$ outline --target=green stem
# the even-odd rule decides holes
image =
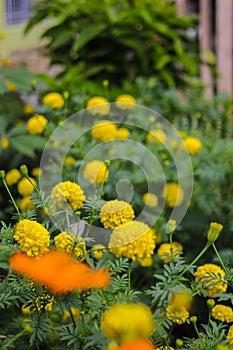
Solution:
[[[203,249],[201,251],[197,256],[183,271],[179,276],[180,278],[183,275],[196,263],[209,248],[211,245],[211,243],[209,242],[207,242]]]
[[[128,271],[128,302],[130,302],[129,298],[131,287],[131,267],[129,264]]]
[[[41,195],[40,191],[36,185],[31,181],[30,177],[26,174],[24,174],[25,178],[31,183],[35,190],[38,194],[41,200]]]
[[[3,183],[8,193],[15,208],[20,219],[21,219],[21,214],[15,201],[11,193],[7,184],[5,180],[5,178],[2,178]]]
[[[227,270],[224,263],[223,262],[220,256],[216,247],[214,243],[212,243],[213,248],[221,265],[222,265],[222,267],[225,273],[227,272]]]
[[[13,337],[7,341],[7,343],[2,346],[1,349],[1,350],[5,350],[14,342],[20,337],[26,333],[23,331],[21,331]]]
[[[70,314],[71,319],[74,326],[76,329],[76,324],[73,313],[72,311],[69,303],[68,300],[65,300],[65,302],[67,306],[68,310]]]

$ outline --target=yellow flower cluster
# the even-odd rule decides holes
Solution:
[[[26,178],[22,178],[18,183],[18,186],[17,184],[19,194],[23,196],[26,196],[32,193],[33,192],[36,185],[36,182],[34,178],[29,177],[30,181]]]
[[[48,122],[48,120],[42,115],[35,115],[30,118],[27,123],[27,128],[30,134],[34,135],[37,134],[41,134],[44,130]]]
[[[49,250],[50,238],[50,234],[46,228],[36,221],[32,221],[27,219],[23,219],[18,222],[15,229],[14,238],[20,246],[20,250],[24,252],[29,256],[36,256],[41,255],[45,253]]]
[[[151,193],[145,193],[142,198],[142,199],[145,204],[146,205],[150,207],[156,207],[158,204],[158,198],[155,194]]]
[[[179,325],[185,323],[186,319],[189,317],[189,313],[186,308],[185,306],[179,305],[179,306],[175,304],[171,303],[173,304],[168,305],[166,309],[166,317],[173,322],[179,324]]]
[[[131,221],[130,223],[117,227],[113,231],[110,237],[109,244],[110,251],[118,257],[124,256],[137,261],[143,265],[146,259],[150,258],[154,251],[156,244],[156,237],[154,229],[152,229],[146,224],[142,222],[138,221]]]
[[[55,185],[52,190],[51,194],[51,198],[54,203],[58,207],[62,209],[66,208],[67,204],[67,201],[73,211],[75,211],[81,208],[85,199],[85,196],[80,186],[76,183],[69,181],[64,181],[66,182],[61,182]]]
[[[106,120],[102,120],[95,123],[91,130],[91,134],[94,139],[101,141],[107,141],[113,139],[115,139],[117,136],[118,129],[114,123]]]
[[[207,295],[212,298],[215,298],[218,293],[222,293],[226,292],[227,288],[227,283],[224,279],[225,275],[225,273],[219,266],[209,263],[211,264],[205,264],[201,266],[199,266],[194,274],[195,278],[195,282],[202,288],[206,290]]]
[[[54,239],[55,245],[58,251],[62,251],[68,253],[66,254],[72,255],[78,258],[80,261],[84,259],[86,254],[86,249],[85,244],[82,240],[81,237],[76,237],[79,239],[75,240],[69,233],[65,232],[61,232],[61,233],[57,235]]]
[[[166,133],[162,130],[156,129],[154,130],[150,130],[147,135],[146,137],[146,141],[147,143],[151,143],[156,142],[160,144],[165,144],[167,139]]]
[[[61,94],[60,94],[56,92],[52,92],[47,94],[43,97],[42,103],[47,106],[51,107],[53,109],[62,109],[64,105],[64,100]]]
[[[124,201],[115,200],[111,200],[111,201],[106,202],[101,209],[100,214],[100,220],[104,227],[105,228],[113,228],[119,226],[123,224],[126,224],[133,220],[135,216],[134,211],[131,205],[128,203]]]
[[[189,136],[191,137],[186,137],[183,142],[189,153],[190,154],[196,154],[200,152],[202,145],[201,141],[197,138],[193,137]]]
[[[84,178],[89,182],[93,184],[95,183],[97,184],[102,183],[102,182],[107,180],[109,175],[109,171],[107,169],[106,164],[102,161],[98,160],[94,160],[90,162],[85,166],[83,174]]]
[[[158,255],[161,260],[163,260],[164,263],[169,263],[171,260],[172,255],[173,257],[174,258],[178,258],[183,250],[183,246],[180,243],[176,242],[171,243],[173,244],[167,243],[165,243],[161,244],[157,252]]]
[[[94,96],[87,101],[87,105],[86,106],[89,113],[93,115],[98,115],[102,116],[108,114],[110,110],[110,106],[109,102],[106,98],[99,96]]]
[[[175,207],[181,205],[184,199],[184,192],[182,188],[176,183],[167,183],[164,188],[163,191],[162,195],[166,200],[167,205],[170,207]]]
[[[155,327],[153,317],[151,312],[149,308],[144,304],[136,304],[116,304],[112,306],[106,311],[104,315],[101,323],[101,327],[106,336],[110,339],[120,340],[127,339],[140,339],[147,338],[153,331]]]
[[[117,129],[117,131],[116,138],[125,139],[127,139],[129,137],[130,133],[130,132],[127,128],[123,127],[121,127]]]
[[[233,311],[231,307],[223,305],[217,304],[219,305],[214,306],[211,312],[213,318],[222,322],[225,322],[229,323],[233,321]]]
[[[104,245],[100,244],[94,244],[96,245],[92,246],[91,250],[92,250],[94,258],[97,259],[101,259],[103,255],[104,252],[106,252],[106,247]]]
[[[119,109],[124,110],[132,109],[136,103],[136,101],[134,97],[130,95],[126,94],[122,94],[117,97],[115,103],[116,101],[116,105]]]
[[[14,168],[14,169],[9,170],[6,174],[6,182],[8,185],[12,185],[17,183],[20,179],[21,178],[21,174],[19,170]]]

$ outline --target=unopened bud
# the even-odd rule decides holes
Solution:
[[[214,299],[208,299],[207,302],[207,306],[209,310],[212,310],[215,305],[215,303]]]
[[[0,178],[4,179],[5,177],[5,171],[4,170],[0,170]]]
[[[24,164],[20,166],[20,170],[23,175],[28,175],[28,169],[26,165]]]
[[[223,225],[220,224],[215,222],[211,222],[210,225],[209,232],[208,230],[207,238],[210,243],[214,243],[217,239],[219,235],[223,228]]]
[[[167,232],[170,233],[174,231],[176,227],[176,220],[172,219],[170,219],[167,224]]]

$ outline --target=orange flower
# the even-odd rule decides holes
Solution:
[[[13,270],[30,278],[39,285],[43,285],[50,289],[52,293],[59,294],[63,294],[78,290],[84,290],[90,288],[104,288],[108,285],[110,278],[106,270],[102,269],[98,270],[91,270],[87,264],[73,260],[70,256],[63,252],[59,252],[55,250],[50,250],[49,252],[38,258],[30,257],[23,253],[19,252],[12,255],[10,259],[10,263]]]
[[[145,339],[139,339],[135,340],[131,340],[123,342],[121,345],[114,347],[111,348],[113,350],[153,350],[157,349],[152,345],[152,343]],[[110,350],[110,347],[109,349]]]

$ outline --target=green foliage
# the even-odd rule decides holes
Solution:
[[[159,0],[154,1],[148,0],[120,1],[110,0],[99,3],[94,0],[77,2],[57,0],[52,2],[41,0],[36,3],[34,16],[30,19],[26,29],[26,33],[44,19],[52,19],[51,26],[41,36],[49,39],[48,49],[52,64],[61,64],[64,69],[62,75],[64,84],[70,87],[90,80],[101,83],[107,79],[112,86],[121,86],[124,81],[133,82],[137,76],[149,77],[154,75],[162,85],[172,87],[183,86],[188,75],[198,76],[198,65],[200,61],[196,42],[188,36],[188,28],[194,28],[197,18],[191,16],[179,17],[176,12],[176,7],[172,2]]]

